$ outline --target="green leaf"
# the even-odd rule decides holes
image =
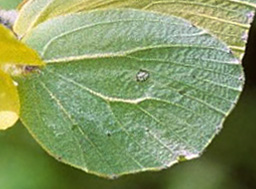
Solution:
[[[27,33],[34,27],[48,19],[61,15],[72,12],[85,11],[102,8],[119,8],[123,7],[128,8],[132,8],[155,11],[176,16],[182,17],[190,21],[197,26],[206,29],[225,42],[226,42],[233,51],[237,57],[241,58],[244,52],[248,34],[248,31],[254,15],[256,4],[254,0],[174,0],[168,0],[164,1],[154,0],[143,0],[139,1],[135,0],[88,0],[72,0],[68,1],[64,0],[35,0],[37,1],[30,0],[21,10],[20,15],[14,28],[17,33],[21,36],[23,36]]]
[[[37,73],[16,78],[19,84],[19,89],[21,104],[21,120],[45,150],[59,160],[90,173],[112,178],[125,174],[149,170],[157,170],[169,167],[180,160],[191,159],[199,156],[221,128],[223,121],[234,106],[240,94],[243,84],[243,75],[242,68],[238,61],[224,44],[206,32],[179,18],[134,10],[111,10],[91,12],[86,14],[76,14],[57,18],[44,23],[36,28],[23,40],[30,46],[38,51],[48,65]]]

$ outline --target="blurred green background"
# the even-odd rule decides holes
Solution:
[[[193,189],[256,189],[256,26],[255,21],[251,31],[246,55],[243,62],[245,69],[247,80],[246,87],[236,108],[228,118],[225,123],[223,131],[217,136],[213,142],[207,149],[201,158],[176,165],[169,169],[154,173],[150,172],[133,175],[125,176],[113,181],[103,179],[90,175],[58,162],[44,152],[28,133],[26,129],[20,124],[13,128],[5,132],[0,132],[0,189],[55,189],[59,188],[64,189],[93,189],[97,188],[112,189]],[[0,7],[7,9],[17,5],[20,0],[0,0]]]
[[[17,7],[20,2],[22,2],[22,0],[0,0],[0,8],[8,10],[8,9],[12,9]]]

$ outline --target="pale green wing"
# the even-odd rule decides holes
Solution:
[[[254,14],[256,6],[256,2],[252,0],[166,0],[164,1],[154,0],[81,0],[30,0],[25,4],[21,10],[20,15],[14,27],[15,31],[21,36],[23,36],[27,33],[34,27],[43,22],[51,18],[72,12],[88,11],[90,10],[104,8],[133,8],[159,12],[184,18],[190,21],[197,26],[205,29],[227,43],[237,57],[241,58],[244,52],[249,30]]]
[[[199,156],[222,127],[223,121],[235,105],[241,92],[243,84],[243,75],[242,68],[238,61],[224,44],[203,30],[197,28],[182,19],[142,11],[128,10],[109,10],[64,16],[51,20],[40,25],[24,38],[25,42],[40,53],[44,61],[48,63],[46,67],[37,73],[16,78],[19,84],[19,90],[21,102],[21,117],[22,121],[43,148],[60,161],[64,162],[90,173],[113,178],[120,175],[149,170],[157,170],[169,167],[180,160],[191,159]]]

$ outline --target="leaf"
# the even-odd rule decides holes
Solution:
[[[12,33],[12,32],[0,24],[0,130],[6,129],[14,125],[17,120],[18,120],[19,116],[19,111],[20,107],[18,94],[16,89],[10,76],[3,72],[3,71],[7,72],[10,71],[9,66],[12,65],[27,65],[40,66],[44,65],[44,64],[35,51],[29,48],[24,44],[18,41]],[[18,69],[15,67],[11,69],[14,71]]]
[[[216,1],[208,0],[168,0],[164,1],[154,0],[142,0],[140,1],[134,0],[72,0],[68,1],[64,0],[30,0],[22,9],[19,17],[14,28],[17,33],[21,36],[23,36],[27,33],[34,27],[48,19],[71,12],[86,11],[102,8],[119,8],[123,7],[128,8],[132,8],[155,11],[185,18],[194,24],[211,32],[229,45],[237,57],[241,58],[244,52],[250,26],[253,19],[256,6],[255,0],[214,0]]]
[[[8,65],[12,64],[17,65],[25,65],[40,66],[44,65],[44,64],[40,58],[35,50],[31,49],[24,44],[17,40],[11,31],[0,24],[0,70],[3,65]]]
[[[13,82],[9,75],[6,74],[0,70],[0,130],[4,130],[14,125],[18,119],[19,117],[20,106],[18,93],[16,88],[13,83]]]
[[[21,102],[21,120],[44,149],[58,160],[93,174],[113,178],[120,175],[149,170],[157,170],[167,168],[181,160],[198,157],[222,127],[222,123],[236,103],[241,92],[243,84],[243,75],[242,68],[238,61],[224,44],[206,32],[179,18],[141,11],[131,10],[108,10],[59,17],[48,21],[35,28],[24,40],[27,44],[38,51],[48,65],[38,73],[17,77]]]

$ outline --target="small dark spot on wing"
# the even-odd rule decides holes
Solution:
[[[141,69],[140,69],[138,73],[136,75],[136,81],[139,82],[143,82],[147,81],[150,77],[150,73],[148,71]]]

